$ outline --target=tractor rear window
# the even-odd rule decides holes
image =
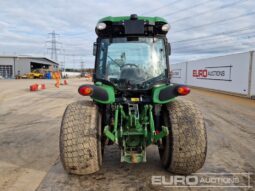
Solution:
[[[117,86],[124,83],[141,87],[143,89],[147,87],[153,83],[165,77],[165,70],[167,69],[166,60],[166,55],[164,43],[163,39],[154,38],[148,38],[140,37],[135,40],[131,40],[126,38],[114,38],[110,44],[110,39],[102,39],[100,46],[100,53],[97,65],[97,70],[96,72],[97,78],[103,79],[109,81],[113,83]]]

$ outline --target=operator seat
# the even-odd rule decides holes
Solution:
[[[124,79],[128,81],[134,82],[136,81],[140,82],[144,80],[144,72],[140,69],[136,67],[127,67],[129,68],[124,68],[121,70],[120,79]]]

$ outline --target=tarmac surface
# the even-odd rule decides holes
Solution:
[[[203,168],[198,171],[198,173],[226,173],[232,175],[235,173],[254,173],[250,175],[250,188],[244,187],[222,187],[218,188],[180,187],[173,187],[171,188],[152,184],[152,176],[162,176],[169,177],[174,176],[163,169],[160,163],[158,151],[156,146],[149,146],[147,150],[147,163],[139,164],[132,164],[120,163],[120,154],[118,149],[115,145],[106,147],[102,169],[98,172],[92,175],[82,176],[68,175],[63,169],[59,159],[59,149],[58,145],[60,124],[63,112],[69,103],[79,100],[88,99],[81,96],[77,93],[78,86],[87,82],[83,79],[68,79],[68,86],[62,86],[58,89],[54,87],[54,81],[50,80],[0,80],[0,191],[49,191],[112,190],[121,190],[125,191],[144,190],[255,190],[255,100],[250,100],[246,98],[242,98],[198,89],[192,89],[192,93],[185,98],[194,101],[203,113],[205,119],[208,136],[208,147],[206,163]],[[30,92],[28,88],[33,82],[46,84],[46,90],[34,92]],[[238,185],[245,186],[248,184],[246,174],[242,174],[240,180],[243,182]],[[200,174],[199,177],[208,177],[208,174]]]

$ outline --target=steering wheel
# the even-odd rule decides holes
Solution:
[[[140,68],[135,64],[126,64],[120,67],[123,68],[127,66],[131,66],[132,67],[133,66],[137,68]]]

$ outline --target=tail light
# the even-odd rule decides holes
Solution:
[[[177,91],[179,95],[183,96],[189,94],[190,92],[190,88],[186,86],[181,86],[179,87],[178,87]]]
[[[81,88],[80,86],[78,90],[79,94],[80,94],[84,96],[90,96],[93,92],[93,88],[90,86],[81,86]]]

